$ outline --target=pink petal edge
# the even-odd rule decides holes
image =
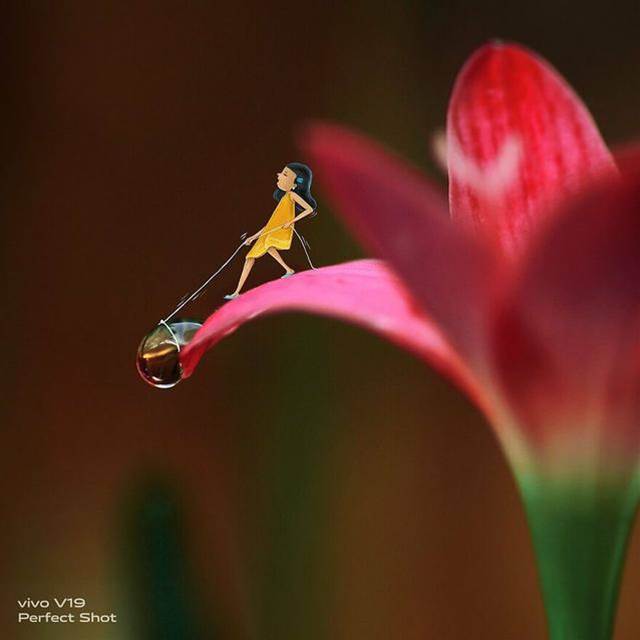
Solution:
[[[445,340],[438,329],[417,307],[397,278],[382,262],[375,260],[360,260],[301,272],[288,279],[271,281],[247,292],[216,310],[207,320],[188,345],[181,351],[180,358],[184,378],[191,376],[203,355],[219,341],[233,332],[246,322],[264,314],[285,311],[299,311],[343,319],[368,329],[426,360],[463,390],[485,413],[490,411],[478,385],[462,360]]]

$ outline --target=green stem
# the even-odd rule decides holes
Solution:
[[[551,640],[611,640],[622,568],[626,552],[627,542],[635,514],[638,497],[638,486],[635,478],[612,482],[553,479],[537,474],[519,479],[535,548]]]

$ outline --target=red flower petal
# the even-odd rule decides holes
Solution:
[[[568,194],[573,193],[590,178],[605,171],[615,171],[613,161],[588,110],[561,76],[541,58],[517,45],[489,44],[474,54],[460,72],[453,91],[448,112],[447,136],[449,151],[450,195],[451,212],[454,219],[497,236],[505,250],[512,254],[523,248],[532,227]]]
[[[523,261],[523,270],[497,319],[495,335],[497,362],[504,386],[521,424],[532,442],[557,454],[557,460],[564,460],[563,449],[573,450],[569,457],[596,460],[605,450],[621,459],[637,456],[640,444],[640,173],[633,179],[618,180],[592,191],[555,218],[533,243]]]
[[[358,324],[375,332],[423,358],[450,378],[465,391],[482,407],[484,403],[476,385],[463,362],[443,338],[437,328],[418,309],[399,281],[382,262],[372,260],[362,260],[301,272],[286,280],[279,279],[260,286],[225,304],[212,314],[180,354],[184,378],[189,377],[206,351],[245,322],[263,314],[290,310],[307,312],[336,317]]]
[[[373,142],[342,127],[326,124],[315,124],[308,127],[302,137],[302,144],[321,184],[332,199],[357,237],[377,255],[387,260],[400,276],[425,309],[447,336],[468,357],[475,357],[484,346],[484,321],[489,288],[494,284],[496,270],[495,255],[473,238],[451,224],[443,195],[417,171]]]

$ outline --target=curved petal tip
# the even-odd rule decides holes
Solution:
[[[454,219],[486,233],[495,234],[508,254],[518,253],[526,246],[531,230],[564,200],[589,184],[593,178],[615,171],[615,165],[591,115],[578,96],[560,74],[539,55],[519,44],[490,42],[475,52],[464,65],[456,81],[449,106],[447,128],[451,212]],[[501,158],[514,156],[505,152],[505,145],[515,142],[520,146],[518,165],[509,164],[501,177],[496,170],[505,168]]]
[[[482,395],[466,364],[443,337],[438,328],[418,307],[394,274],[382,262],[375,260],[360,260],[297,273],[291,278],[268,282],[223,305],[212,314],[179,355],[184,379],[189,377],[206,351],[246,322],[264,314],[285,311],[299,311],[339,318],[366,328],[426,360],[466,392],[477,405],[486,410]]]

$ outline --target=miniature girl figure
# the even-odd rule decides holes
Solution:
[[[267,253],[277,261],[285,270],[284,279],[291,276],[296,272],[288,266],[278,251],[290,249],[293,235],[294,223],[309,215],[315,211],[317,204],[310,191],[313,175],[311,169],[305,164],[295,162],[287,164],[277,175],[277,188],[272,195],[278,204],[265,226],[245,241],[247,246],[256,241],[254,246],[247,254],[243,268],[236,289],[233,293],[223,296],[228,300],[236,298],[239,294],[256,260]],[[296,206],[300,212],[296,216]]]

